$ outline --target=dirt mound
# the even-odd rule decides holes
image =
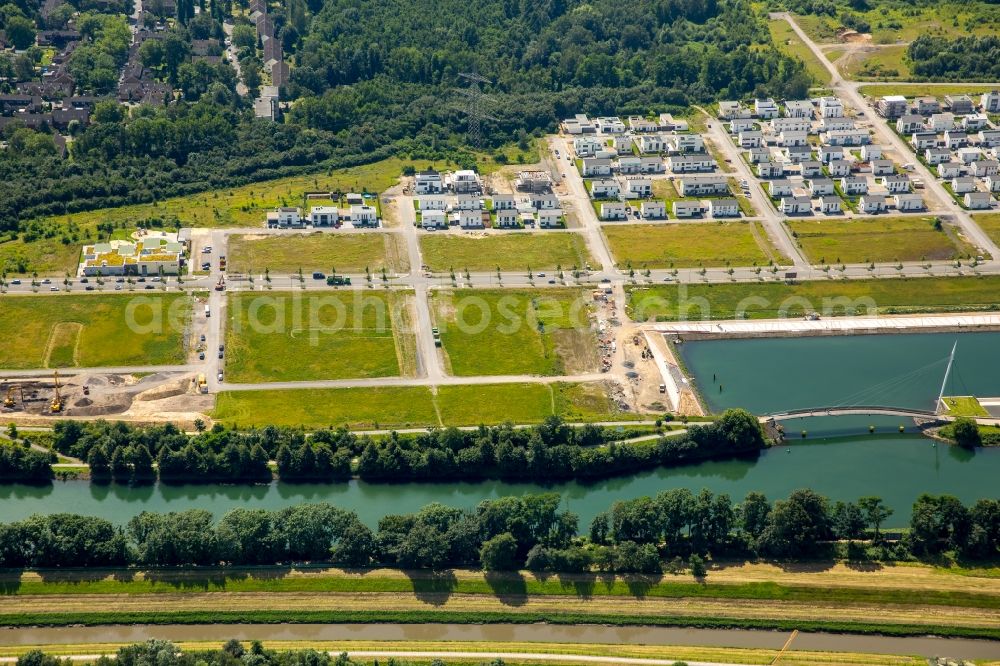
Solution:
[[[860,33],[854,30],[848,29],[843,29],[838,32],[838,38],[841,42],[848,43],[866,44],[871,43],[872,37],[870,33]]]
[[[188,393],[190,382],[190,378],[184,378],[161,385],[138,393],[134,398],[138,401],[142,401],[146,402],[160,400]]]

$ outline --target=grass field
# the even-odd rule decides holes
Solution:
[[[229,244],[228,271],[232,273],[248,273],[251,269],[256,274],[262,273],[265,267],[272,272],[295,272],[301,268],[305,274],[320,270],[329,274],[335,267],[338,272],[360,273],[367,267],[375,274],[384,267],[388,273],[409,271],[409,262],[401,235],[393,233],[329,233],[317,232],[310,234],[294,234],[248,236],[244,235],[230,237]]]
[[[987,410],[981,405],[976,397],[972,396],[957,396],[953,397],[943,397],[942,399],[945,405],[947,414],[953,416],[986,417],[990,416]]]
[[[961,94],[978,94],[996,89],[996,85],[967,83],[945,84],[937,84],[931,85],[916,83],[912,84],[898,83],[860,85],[859,90],[862,94],[872,97],[878,97],[897,94],[912,97],[928,95],[942,98],[946,95]]]
[[[581,290],[567,289],[548,289],[541,291],[518,289],[498,290],[462,290],[433,292],[431,306],[436,325],[440,330],[446,366],[453,376],[495,375],[558,375],[595,370],[598,362],[595,335],[590,329],[589,313],[590,307]]]
[[[973,256],[974,248],[957,236],[953,228],[944,226],[940,231],[933,228],[934,217],[899,217],[855,218],[848,220],[790,220],[786,222],[809,260],[814,263],[825,264],[939,260]]]
[[[412,296],[393,292],[372,292],[350,291],[307,296],[294,293],[254,294],[230,294],[228,304],[226,370],[229,381],[250,383],[255,382],[378,377],[412,375],[415,371],[415,338],[411,331],[408,300]]]
[[[0,616],[3,625],[108,624],[131,614],[135,622],[262,622],[266,621],[519,623],[545,621],[556,624],[593,623],[733,627],[871,632],[901,635],[928,634],[997,637],[1000,633],[1000,595],[992,579],[974,570],[962,570],[960,575],[922,565],[886,566],[868,570],[827,562],[801,567],[735,563],[712,566],[704,583],[685,575],[636,577],[578,574],[538,577],[528,573],[491,574],[458,570],[440,574],[386,570],[357,572],[323,569],[252,569],[158,572],[153,577],[132,571],[128,577],[73,572],[37,574],[31,572],[9,573],[4,580],[5,601]]]
[[[151,296],[116,295],[4,296],[0,329],[0,367],[10,369],[147,365],[181,364],[185,360],[184,330],[190,318],[191,305],[189,296],[182,294],[159,294]],[[128,324],[130,317],[138,327],[134,331]]]
[[[762,283],[666,285],[630,289],[629,306],[630,317],[640,320],[694,318],[731,319],[742,313],[749,318],[800,317],[810,310],[831,316],[849,314],[864,314],[870,311],[886,314],[916,312],[934,312],[992,310],[996,308],[996,294],[1000,286],[999,276],[861,280],[836,280],[803,282],[792,285],[776,282]],[[752,297],[758,300],[749,303],[744,300]]]
[[[782,20],[771,20],[768,25],[772,40],[778,49],[793,58],[800,60],[804,63],[806,71],[817,84],[824,84],[830,81],[830,74],[822,63],[796,34],[788,21]]]
[[[453,268],[457,274],[466,269],[473,271],[494,271],[499,267],[501,271],[532,270],[551,270],[559,266],[568,271],[574,266],[582,267],[592,260],[582,235],[570,232],[538,233],[512,233],[480,235],[426,234],[421,236],[420,241],[424,263],[435,271],[447,271]]]
[[[983,35],[991,34],[1000,28],[1000,18],[989,4],[975,0],[967,0],[960,2],[947,0],[926,5],[883,3],[870,3],[867,11],[851,11],[871,26],[872,41],[877,44],[888,44],[898,42],[909,42],[923,34],[937,35],[952,38],[975,34]],[[839,19],[831,16],[797,16],[796,20],[806,33],[815,41],[834,44],[838,41],[836,31],[841,25]]]
[[[973,216],[973,221],[995,242],[1000,243],[1000,213],[988,213],[986,214],[978,214]]]
[[[861,80],[870,79],[894,79],[907,80],[911,75],[905,45],[892,45],[881,47],[874,51],[864,54],[860,57],[852,56],[845,60],[840,70],[845,76]]]
[[[773,251],[766,239],[766,235],[754,223],[730,222],[707,222],[649,225],[604,225],[602,229],[608,241],[611,252],[617,264],[622,267],[630,265],[635,269],[675,267],[767,265]]]
[[[428,387],[395,387],[224,392],[218,396],[213,418],[221,422],[243,426],[261,426],[269,424],[315,428],[345,425],[353,429],[362,429],[491,425],[510,421],[521,424],[538,423],[554,413],[571,422],[585,422],[630,420],[636,416],[616,411],[602,383],[580,384],[561,383],[551,384],[515,384],[451,385],[438,387],[436,395]]]

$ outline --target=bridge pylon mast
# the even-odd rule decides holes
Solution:
[[[957,347],[957,338],[951,351],[939,394],[935,407],[936,407],[936,411],[942,409],[942,403],[943,395],[946,389],[946,385],[951,371]]]

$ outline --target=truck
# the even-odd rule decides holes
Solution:
[[[206,376],[203,373],[198,375],[197,379],[197,383],[199,392],[204,394],[208,393],[208,388]]]
[[[205,317],[207,318],[211,316],[211,312],[210,305],[206,304],[204,309]]]
[[[351,277],[337,276],[331,275],[326,277],[326,283],[331,286],[336,286],[351,285]]]

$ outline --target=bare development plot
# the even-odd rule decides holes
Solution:
[[[978,214],[973,216],[973,221],[995,242],[1000,243],[1000,213],[989,213],[987,214]]]
[[[817,84],[826,84],[830,78],[830,74],[809,48],[798,36],[786,20],[770,20],[768,24],[772,39],[776,47],[790,57],[800,60],[804,63],[806,71]]]
[[[957,232],[955,228],[946,224],[935,226],[935,217],[886,217],[825,220],[800,219],[787,221],[789,228],[810,261],[814,263],[826,264],[939,260],[971,256],[975,251]]]
[[[455,376],[497,375],[559,375],[595,371],[599,360],[596,347],[596,337],[590,325],[591,306],[580,289],[548,289],[536,291],[521,289],[498,290],[453,290],[435,292],[431,299],[431,306],[436,325],[440,330],[446,367]]]
[[[756,222],[698,222],[688,223],[641,225],[603,225],[602,229],[608,241],[613,256],[618,266],[630,266],[634,269],[657,268],[767,265],[778,253],[770,246],[765,232],[758,227]]]
[[[251,383],[294,380],[411,376],[415,373],[416,346],[411,323],[412,294],[407,292],[370,292],[353,291],[307,295],[296,293],[256,293],[230,294],[226,338],[226,370],[230,381]]]
[[[582,235],[572,232],[546,232],[528,233],[512,232],[508,233],[474,234],[433,234],[423,235],[420,240],[424,263],[433,271],[495,271],[498,267],[501,271],[524,270],[551,270],[560,267],[568,270],[574,266],[582,267],[592,260]]]
[[[8,296],[4,298],[3,315],[0,319],[0,367],[9,369],[161,365],[184,362],[184,332],[190,319],[190,297],[182,294],[160,294],[153,296],[99,295]]]
[[[272,272],[295,272],[301,269],[305,273],[316,271],[361,273],[367,268],[374,274],[385,268],[388,273],[408,272],[409,264],[401,236],[396,233],[366,232],[362,233],[316,232],[311,234],[253,235],[241,235],[230,237],[229,244],[228,271],[236,274]]]

